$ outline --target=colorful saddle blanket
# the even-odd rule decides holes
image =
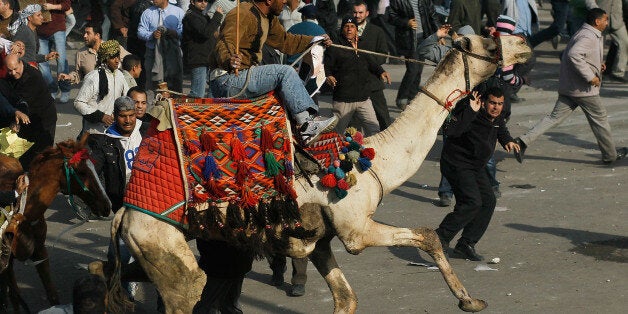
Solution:
[[[144,212],[184,228],[189,227],[186,212],[187,208],[204,209],[211,208],[224,201],[243,209],[254,207],[261,203],[279,199],[296,201],[296,193],[292,187],[293,177],[291,135],[288,125],[285,111],[272,92],[262,97],[250,100],[202,99],[184,99],[171,106],[171,122],[175,127],[161,132],[157,130],[158,121],[154,121],[135,158],[132,175],[128,185],[125,206]]]

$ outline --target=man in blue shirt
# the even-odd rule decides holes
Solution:
[[[183,73],[182,57],[180,47],[180,40],[183,28],[182,23],[184,12],[181,8],[169,4],[168,0],[154,0],[154,5],[143,12],[140,21],[138,29],[138,37],[146,42],[145,64],[146,74],[146,89],[153,89],[157,83],[166,82],[170,90],[182,92],[182,71]]]

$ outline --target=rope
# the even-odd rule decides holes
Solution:
[[[401,60],[405,62],[409,62],[418,63],[430,66],[437,66],[437,64],[430,62],[422,61],[414,59],[402,57],[393,56],[388,54],[381,53],[367,50],[350,47],[337,44],[332,44],[331,47],[335,47],[337,48],[365,53],[389,58]]]

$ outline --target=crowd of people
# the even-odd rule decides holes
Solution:
[[[21,8],[16,0],[0,0],[0,34],[3,39],[3,67],[0,71],[0,127],[19,129],[19,136],[35,143],[20,159],[25,172],[34,156],[53,144],[57,114],[55,102],[69,103],[71,86],[78,85],[79,91],[72,104],[82,119],[81,132],[90,132],[89,143],[97,170],[103,176],[105,188],[115,211],[121,207],[133,160],[151,119],[146,113],[157,87],[166,82],[168,90],[183,93],[184,73],[190,73],[190,97],[256,97],[275,89],[298,129],[301,143],[307,145],[316,140],[322,131],[333,129],[341,133],[348,125],[358,125],[368,136],[386,129],[392,122],[383,91],[392,79],[381,65],[394,60],[363,53],[360,49],[439,63],[458,35],[476,34],[486,36],[512,34],[524,37],[532,48],[549,39],[555,49],[560,41],[570,39],[562,56],[557,103],[553,111],[525,134],[512,138],[507,130],[511,104],[526,101],[516,95],[536,63],[534,57],[525,64],[501,68],[468,97],[461,100],[448,123],[443,126],[444,145],[441,160],[440,205],[446,207],[456,200],[452,213],[447,214],[436,230],[446,253],[456,233],[463,232],[450,256],[482,261],[475,247],[489,225],[497,199],[500,195],[493,155],[497,141],[521,163],[527,147],[541,134],[561,122],[579,106],[584,112],[601,149],[603,162],[611,164],[628,153],[626,148],[616,149],[599,91],[603,76],[623,84],[628,52],[628,38],[621,0],[551,0],[554,23],[540,32],[536,0],[339,0],[336,7],[333,0],[243,0],[238,11],[234,0],[115,0],[107,3],[96,0],[47,0],[42,4],[29,4]],[[204,313],[214,310],[236,313],[241,312],[237,303],[245,273],[251,269],[252,254],[231,248],[222,241],[198,241],[201,266],[208,274],[208,283],[195,312]],[[327,48],[322,56],[327,87],[332,96],[333,117],[319,117],[317,98],[291,65],[300,53],[317,41]],[[402,111],[419,92],[423,65],[405,61],[406,68],[394,104]],[[290,295],[299,296],[305,293],[307,259],[295,259]],[[69,66],[65,39],[72,33],[83,33],[84,46],[77,51],[72,70]],[[274,285],[283,285],[286,261],[284,256],[269,256]],[[25,185],[18,180],[15,191],[2,192],[2,203],[12,203]],[[613,47],[603,62],[603,33],[609,33]],[[216,274],[217,263],[234,271]],[[222,251],[222,262],[207,257]],[[57,76],[51,73],[56,63]]]

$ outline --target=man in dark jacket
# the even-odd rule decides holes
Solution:
[[[28,105],[28,112],[23,112],[28,116],[30,123],[21,126],[18,136],[35,144],[19,158],[24,170],[27,172],[31,162],[35,156],[46,148],[53,145],[57,118],[56,108],[45,81],[40,72],[36,69],[20,60],[18,56],[14,54],[9,54],[5,60],[8,71],[8,78],[4,79],[2,93],[6,95],[13,93],[16,97],[24,100]]]
[[[222,8],[218,8],[211,19],[203,13],[208,4],[206,0],[192,0],[190,6],[183,19],[182,49],[184,66],[191,71],[191,88],[190,95],[194,97],[206,97],[207,77],[209,62],[209,55],[214,48],[216,43],[216,36],[223,17]]]
[[[456,202],[453,212],[447,214],[436,231],[446,253],[449,243],[459,231],[463,230],[461,237],[454,249],[452,257],[464,258],[478,262],[484,258],[475,252],[475,245],[480,239],[489,225],[496,203],[496,199],[485,166],[495,149],[496,141],[499,141],[506,151],[519,151],[520,147],[514,141],[509,133],[502,115],[504,100],[503,92],[498,88],[489,88],[481,102],[477,92],[459,103],[452,114],[452,118],[445,130],[446,139],[441,157],[441,171],[451,185],[455,196]]]
[[[358,24],[358,33],[361,49],[387,54],[388,53],[386,36],[383,30],[379,27],[370,22],[367,18],[370,14],[367,4],[361,0],[357,0],[354,4],[353,9],[353,14]],[[390,125],[391,120],[386,101],[383,91],[385,86],[378,76],[371,74],[369,86],[371,90],[370,97],[379,125],[381,132]],[[386,57],[375,57],[374,59],[379,65],[383,65],[386,61]]]
[[[432,0],[391,0],[389,10],[389,22],[395,26],[395,39],[397,43],[398,53],[408,58],[419,59],[417,53],[417,47],[424,38],[437,31],[439,27],[439,20],[434,8]],[[421,64],[410,62],[406,62],[406,71],[400,85],[396,99],[396,103],[397,107],[403,110],[419,91],[423,66]]]
[[[369,97],[371,93],[370,89],[364,89],[368,86],[371,75],[375,75],[385,81],[390,83],[390,77],[371,55],[360,52],[343,49],[335,47],[326,48],[324,59],[325,73],[327,77],[326,81],[333,89],[333,99],[332,110],[339,120],[335,130],[342,135],[354,117],[363,125],[367,136],[379,132],[379,125],[371,102]],[[341,38],[337,43],[344,46],[360,49],[357,33],[357,23],[355,17],[344,17],[341,28],[342,33]]]

